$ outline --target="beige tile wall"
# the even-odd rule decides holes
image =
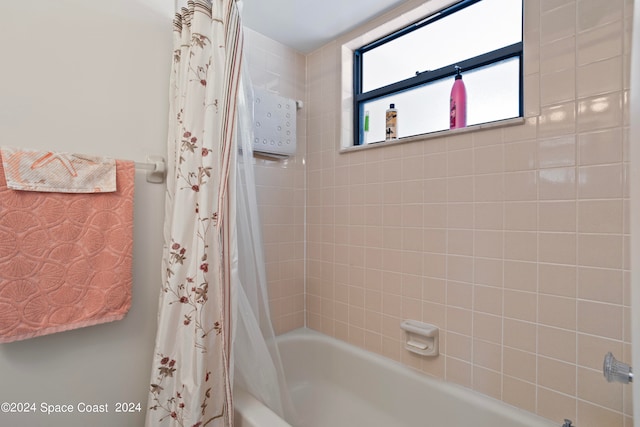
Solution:
[[[305,222],[305,166],[304,162],[306,151],[306,118],[303,112],[299,112],[297,122],[297,154],[286,160],[274,160],[255,156],[258,203],[262,221],[271,314],[274,327],[277,334],[304,326]],[[245,52],[253,85],[291,99],[305,100],[305,57],[292,49],[265,37],[249,29],[245,29]]]
[[[450,380],[558,422],[570,417],[578,426],[631,426],[631,388],[605,382],[600,370],[607,350],[626,361],[630,361],[629,290],[628,107],[631,0],[525,0],[525,125],[455,134],[441,138],[339,154],[340,86],[340,47],[344,43],[423,2],[410,0],[400,9],[307,55],[307,284],[306,305],[308,326],[397,360],[436,377]],[[435,359],[416,358],[403,349],[400,322],[407,317],[432,323],[441,327],[441,356]]]

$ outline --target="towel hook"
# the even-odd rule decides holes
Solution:
[[[166,173],[166,164],[164,158],[160,156],[148,156],[147,160],[153,167],[148,170],[146,180],[150,183],[162,183],[165,181]]]

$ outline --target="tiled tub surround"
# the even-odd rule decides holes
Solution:
[[[629,63],[632,4],[631,0],[525,0],[525,124],[456,134],[425,140],[340,154],[341,45],[422,3],[411,0],[399,9],[307,55],[306,274],[307,326],[392,358],[437,377],[450,380],[558,422],[570,417],[579,426],[632,426],[631,387],[606,383],[601,372],[603,356],[609,350],[628,363],[630,359],[629,290],[628,114]],[[441,328],[441,356],[435,359],[418,358],[403,349],[400,322],[407,318],[433,323]]]

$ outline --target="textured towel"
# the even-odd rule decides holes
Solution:
[[[76,154],[29,150],[19,148],[3,146],[0,150],[2,157],[4,173],[8,188],[18,190],[49,192],[84,193],[107,192],[116,192],[116,171],[114,159]]]
[[[131,303],[134,163],[117,161],[117,191],[112,193],[74,194],[15,191],[8,189],[0,166],[0,342],[9,342],[121,319],[127,312]]]

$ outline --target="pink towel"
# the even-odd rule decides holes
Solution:
[[[0,343],[14,341],[122,319],[131,305],[133,225],[134,162],[117,161],[117,191],[109,193],[74,194],[15,191],[7,188],[3,168],[0,162]]]

